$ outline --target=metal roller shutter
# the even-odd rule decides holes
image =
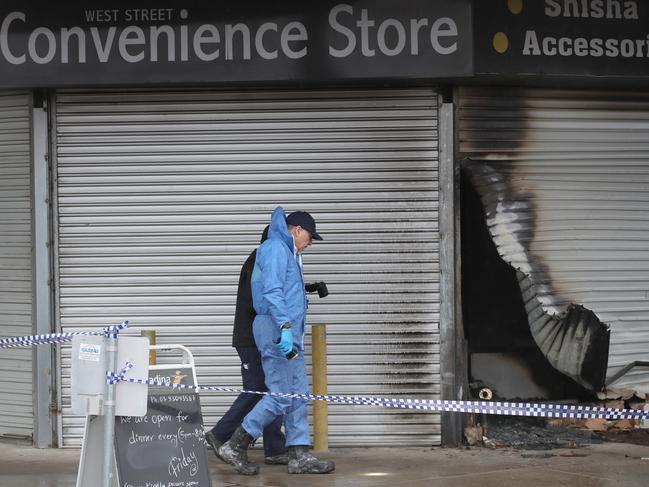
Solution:
[[[498,201],[498,215],[493,215],[492,235],[504,259],[527,276],[536,298],[548,315],[564,317],[569,303],[584,305],[611,327],[608,376],[634,360],[646,360],[649,347],[649,202],[649,94],[645,93],[466,87],[459,90],[458,103],[459,147],[461,154],[490,169],[491,194],[483,193],[483,201],[494,201],[498,190],[505,196]],[[649,372],[637,369],[614,386],[649,384]]]
[[[311,247],[305,255],[306,279],[327,281],[331,294],[325,300],[311,299],[309,322],[328,324],[329,391],[333,394],[369,394],[425,398],[439,398],[439,280],[437,98],[432,89],[408,90],[254,91],[156,91],[64,92],[57,94],[56,111],[59,307],[61,329],[68,331],[129,319],[132,327],[157,327],[158,343],[182,343],[195,354],[201,385],[240,386],[238,357],[231,347],[231,329],[239,270],[248,253],[255,247],[273,208],[280,203],[289,211],[303,209],[313,213],[326,240]],[[330,407],[330,445],[428,445],[440,443],[439,415],[335,405]],[[69,351],[64,348],[62,357],[63,445],[78,445],[83,423],[69,412]],[[214,423],[232,402],[233,394],[201,394],[205,424]]]
[[[0,327],[0,337],[32,335],[32,244],[31,211],[31,123],[30,115],[31,94],[24,92],[0,92],[0,228]],[[32,357],[32,348],[0,349],[0,436],[32,438],[33,430]]]

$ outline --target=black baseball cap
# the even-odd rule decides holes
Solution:
[[[288,215],[286,219],[287,224],[293,226],[299,226],[309,232],[314,240],[323,240],[323,238],[317,233],[316,228],[316,224],[314,219],[308,212],[304,211],[296,211]]]

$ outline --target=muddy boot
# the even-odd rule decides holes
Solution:
[[[288,473],[293,474],[322,474],[332,472],[335,468],[335,463],[332,461],[323,461],[319,460],[309,452],[309,446],[291,446],[289,449]]]
[[[232,465],[238,473],[245,475],[256,475],[259,471],[259,466],[249,461],[247,455],[247,448],[254,439],[240,425],[235,431],[230,439],[218,448],[217,457],[227,463]]]
[[[215,454],[220,460],[225,461],[219,456],[218,452],[218,450],[222,445],[223,443],[216,438],[212,432],[213,431],[207,431],[204,435],[206,441],[213,450]]]
[[[289,458],[288,453],[283,453],[279,454],[270,456],[266,456],[264,460],[264,463],[268,465],[288,465],[289,461]]]

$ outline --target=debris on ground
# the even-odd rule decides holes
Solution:
[[[482,445],[484,436],[482,426],[479,424],[476,425],[466,426],[464,430],[464,433],[466,441],[469,446]]]
[[[612,420],[596,419],[522,417],[474,414],[470,416],[464,431],[466,441],[469,446],[477,445],[492,448],[502,448],[506,447],[530,450],[545,450],[557,448],[576,448],[606,441],[628,443],[649,446],[649,420],[629,419]],[[618,409],[633,409],[649,411],[649,394],[639,394],[631,389],[609,389],[598,394],[599,401],[580,405],[587,406]]]
[[[601,432],[614,432],[609,436],[613,438],[616,436],[615,432],[630,431],[649,427],[649,421],[636,419],[604,420],[606,419],[590,419],[552,418],[547,421],[548,425],[553,427],[560,426],[571,426]],[[632,390],[626,389],[619,389],[617,390],[609,390],[604,393],[598,393],[599,396],[605,398],[599,402],[584,404],[588,406],[597,407],[619,409],[633,409],[649,411],[649,396],[642,399]],[[625,436],[644,438],[643,434]],[[622,437],[626,435],[616,435]]]
[[[512,417],[508,416],[489,416],[481,425],[484,430],[484,435],[483,445],[492,448],[501,448],[506,447],[529,450],[547,450],[557,448],[579,448],[590,444],[603,442],[603,439],[599,438],[594,431],[564,425],[556,426],[547,426],[545,418]]]

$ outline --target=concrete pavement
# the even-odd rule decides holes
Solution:
[[[337,471],[328,475],[288,475],[283,466],[262,466],[260,476],[247,477],[234,474],[228,466],[221,463],[208,451],[213,487],[256,486],[320,487],[325,486],[392,487],[396,486],[411,487],[550,487],[568,485],[574,487],[606,487],[610,486],[645,487],[649,486],[649,447],[618,443],[603,443],[575,449],[533,450],[495,449],[473,447],[468,449],[422,448],[337,448],[318,456],[336,461]],[[39,450],[29,446],[0,442],[0,487],[75,487],[80,450],[64,449]],[[262,450],[253,450],[250,456],[254,461],[262,462]]]

